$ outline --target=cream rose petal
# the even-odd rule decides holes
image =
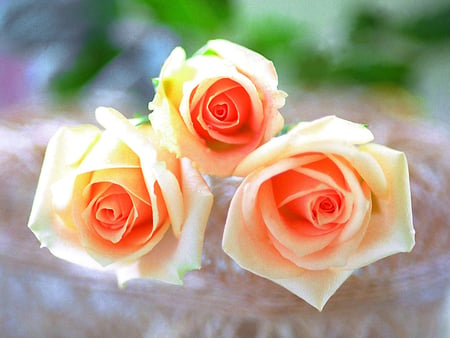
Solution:
[[[277,74],[272,62],[261,55],[251,50],[226,40],[217,39],[208,41],[206,47],[214,51],[221,57],[231,62],[242,72],[249,75],[252,79],[259,78],[261,83],[270,88],[276,89],[278,82]]]
[[[316,308],[321,311],[328,300],[345,281],[350,277],[354,270],[327,269],[329,270],[303,270],[299,276],[295,278],[277,279],[273,279],[273,282],[277,283],[304,300]]]
[[[332,146],[337,143],[341,144],[352,145],[365,144],[372,141],[374,137],[370,130],[366,128],[362,125],[341,119],[334,116],[327,116],[311,122],[301,122],[286,134],[272,139],[258,148],[247,156],[235,169],[234,175],[241,176],[246,176],[256,168],[268,165],[286,157],[307,151],[318,152],[321,150],[316,148],[319,143],[325,149],[331,152]]]
[[[77,170],[78,174],[87,172],[91,172],[111,168],[140,168],[139,157],[113,132],[105,129],[101,134],[97,143],[89,149],[89,152],[80,164]]]
[[[182,227],[185,213],[182,192],[176,177],[171,172],[167,170],[163,163],[158,163],[153,165],[152,169],[154,176],[160,187],[171,222],[171,227],[174,233],[175,237],[179,237],[182,231]]]
[[[143,277],[152,278],[176,284],[182,284],[182,278],[185,273],[193,269],[199,269],[201,264],[202,249],[205,229],[213,202],[213,197],[201,175],[194,169],[188,159],[181,159],[181,163],[183,199],[185,206],[186,215],[180,236],[177,239],[172,232],[168,232],[153,250],[136,262],[120,269],[116,271],[119,284],[123,285],[129,280]]]
[[[411,204],[411,195],[407,162],[404,153],[389,148],[381,145],[373,144],[368,144],[360,148],[361,151],[369,153],[378,161],[382,168],[387,180],[389,188],[388,196],[384,196],[380,197],[375,194],[372,195],[373,207],[371,219],[364,239],[355,253],[350,259],[347,267],[354,268],[362,267],[375,261],[398,252],[407,252],[411,251],[415,243]]]
[[[98,140],[101,133],[99,129],[94,126],[87,125],[73,128],[61,128],[50,140],[46,152],[29,220],[28,226],[40,241],[42,247],[47,247],[54,256],[85,267],[99,269],[100,265],[81,247],[77,234],[72,228],[68,227],[55,217],[52,205],[53,196],[52,187],[64,177],[74,177],[76,170],[76,166],[84,158],[86,153]],[[69,179],[67,186],[61,185],[56,189],[67,188],[63,193],[63,198],[59,202],[61,208],[68,208],[64,203],[71,203],[68,194],[73,188],[73,179]]]
[[[136,154],[141,158],[145,156],[147,158],[156,161],[157,155],[155,147],[152,143],[150,138],[146,135],[143,130],[137,128],[131,124],[131,122],[115,109],[104,107],[98,107],[95,112],[96,119],[106,130],[110,130],[128,146]]]

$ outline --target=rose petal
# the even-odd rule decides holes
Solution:
[[[148,188],[144,184],[144,179],[142,171],[140,168],[107,168],[109,169],[97,170],[93,172],[90,180],[90,184],[109,182],[118,185],[122,187],[131,194],[135,196],[145,203],[150,204]]]
[[[301,122],[289,132],[296,138],[299,136],[303,136],[309,138],[313,137],[313,141],[321,140],[342,142],[344,143],[357,145],[361,144],[365,144],[373,141],[374,137],[370,130],[363,125],[339,118],[335,116],[331,115],[309,122]]]
[[[361,230],[350,239],[345,242],[340,242],[338,237],[336,238],[328,245],[322,249],[305,256],[301,257],[297,260],[297,264],[302,267],[309,270],[320,270],[332,268],[339,268],[350,269],[348,262],[349,262],[351,255],[355,252],[366,234],[366,230],[370,219],[370,213],[366,213],[366,218],[362,220],[360,226]]]
[[[347,149],[351,149],[354,144],[364,144],[373,140],[373,134],[366,128],[362,125],[343,120],[333,116],[328,116],[311,122],[301,122],[286,134],[272,139],[248,155],[239,165],[235,170],[234,174],[240,176],[246,176],[255,168],[269,165],[283,158],[302,153],[309,152],[336,153],[340,154],[342,145],[348,145]],[[354,154],[358,153],[355,149]],[[363,171],[365,168],[359,168]]]
[[[106,129],[109,130],[119,138],[136,154],[141,158],[145,156],[145,157],[156,161],[157,157],[155,146],[143,131],[142,129],[137,128],[131,124],[132,123],[116,110],[104,107],[98,107],[95,112],[97,121]]]
[[[214,51],[225,60],[228,60],[235,65],[240,71],[248,76],[253,80],[260,79],[260,82],[265,86],[271,88],[276,89],[278,82],[277,74],[272,62],[268,60],[260,54],[226,40],[217,39],[208,41],[206,47]]]
[[[244,216],[247,212],[243,205],[245,182],[237,190],[232,200],[229,208],[223,236],[222,245],[223,250],[243,268],[263,277],[270,278],[284,278],[295,277],[300,274],[299,269],[296,265],[280,255],[279,251],[272,245],[269,236],[261,236],[261,233],[255,235],[254,227],[252,227],[244,221]]]
[[[249,228],[254,224],[250,215],[253,217],[254,204],[258,201],[257,195],[258,196],[260,187],[263,183],[275,176],[288,170],[317,159],[319,157],[312,155],[314,156],[306,156],[299,158],[290,158],[279,161],[277,164],[266,168],[261,168],[253,173],[250,177],[249,175],[242,184],[242,189],[245,189],[244,195],[247,197],[243,199],[243,210],[247,210],[243,214],[244,220]],[[252,231],[258,232],[262,230],[256,229]]]
[[[380,197],[375,194],[372,196],[373,204],[373,210],[371,219],[365,236],[358,249],[350,259],[348,265],[353,268],[357,268],[371,263],[375,261],[398,252],[407,252],[411,251],[415,243],[414,237],[415,233],[413,226],[408,168],[407,162],[404,153],[376,144],[369,144],[359,149],[370,154],[378,161],[381,166],[386,178],[389,189],[387,196],[384,195]]]
[[[126,267],[117,270],[117,277],[120,285],[124,285],[128,280],[143,277],[153,278],[176,284],[182,284],[182,277],[187,271],[200,268],[202,252],[204,232],[213,202],[213,197],[201,175],[193,168],[189,160],[182,158],[182,186],[186,215],[184,219],[183,230],[178,239],[175,237],[172,232],[168,232],[157,246],[139,261]]]
[[[353,270],[327,269],[329,270],[320,270],[316,271],[308,270],[302,270],[302,272],[297,278],[275,279],[273,281],[300,297],[316,308],[321,311],[328,300],[336,291],[352,274]]]
[[[166,169],[162,163],[160,163],[152,167],[153,173],[161,189],[162,194],[169,217],[171,221],[171,226],[174,233],[175,237],[179,237],[182,231],[182,225],[184,221],[185,208],[183,202],[183,195],[176,177],[171,172]]]
[[[350,167],[341,159],[332,155],[329,155],[340,169],[344,176],[352,196],[352,214],[349,221],[345,225],[337,239],[338,242],[345,242],[352,238],[357,232],[365,232],[366,228],[361,225],[363,225],[368,213],[370,214],[371,206],[371,192],[367,185],[358,178],[352,167]]]
[[[255,148],[255,144],[251,143],[234,151],[223,152],[210,149],[205,150],[205,146],[189,132],[180,116],[173,106],[165,100],[163,106],[159,109],[168,113],[157,114],[153,113],[149,115],[150,120],[162,142],[168,149],[178,155],[183,154],[188,154],[190,158],[194,160],[197,165],[201,165],[200,169],[213,175],[227,175],[232,172],[237,163],[249,152]]]
[[[189,81],[194,75],[194,69],[185,65],[186,53],[181,47],[176,47],[170,54],[163,65],[160,74],[160,83],[157,88],[154,99],[149,104],[149,109],[153,110],[158,106],[162,104],[166,97],[170,97],[170,101],[174,103],[177,107],[180,103],[183,91],[182,87],[184,82]]]
[[[71,165],[81,161],[86,153],[97,141],[100,135],[99,129],[93,126],[83,126],[72,128],[61,128],[50,140],[46,151],[33,205],[29,219],[28,226],[40,241],[42,247],[47,247],[54,256],[86,267],[99,269],[100,265],[85,252],[80,243],[72,221],[72,227],[55,218],[51,203],[53,197],[51,189],[55,182],[60,181],[64,177],[68,176],[67,184],[61,199],[59,208],[63,209],[70,207],[70,193],[73,186],[73,176],[77,168]],[[65,215],[70,219],[72,214]]]

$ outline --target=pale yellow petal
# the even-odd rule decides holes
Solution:
[[[78,173],[91,172],[104,169],[115,168],[139,168],[140,166],[139,158],[114,132],[107,130],[102,132],[101,136],[99,138],[98,142],[90,148],[88,153],[80,164],[77,170]]]
[[[96,127],[88,125],[70,128],[61,128],[50,140],[45,155],[28,225],[41,243],[41,247],[46,247],[57,257],[80,265],[92,268],[97,268],[101,266],[87,254],[82,247],[72,222],[68,224],[63,223],[61,219],[55,216],[51,201],[54,200],[52,187],[64,177],[73,177],[76,171],[78,163],[83,159],[87,152],[98,140],[100,132]],[[64,192],[64,198],[59,201],[59,208],[70,210],[70,192],[73,187],[73,179],[69,179],[69,184],[65,187],[68,191]],[[68,211],[67,217],[71,216]]]
[[[157,109],[162,105],[162,101],[168,98],[174,104],[178,107],[180,103],[183,91],[183,83],[190,80],[195,75],[195,70],[185,64],[186,55],[184,50],[180,47],[176,47],[171,53],[162,66],[159,78],[160,83],[156,89],[155,96],[148,106],[150,111]]]
[[[98,107],[95,113],[97,121],[107,130],[112,132],[120,139],[136,154],[140,157],[144,156],[153,160],[156,161],[157,155],[155,147],[148,136],[140,129],[131,124],[131,122],[115,109],[103,107]]]

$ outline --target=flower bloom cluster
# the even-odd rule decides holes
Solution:
[[[355,270],[394,253],[411,251],[414,243],[408,169],[404,153],[371,142],[375,138],[366,126],[330,116],[310,122],[301,122],[279,137],[284,121],[279,109],[284,105],[286,94],[277,88],[278,80],[273,64],[258,53],[225,40],[212,40],[189,59],[180,47],[174,49],[162,67],[153,100],[149,104],[149,123],[138,124],[111,108],[99,107],[95,115],[103,130],[91,125],[63,128],[49,141],[28,225],[42,243],[57,257],[88,267],[101,267],[115,271],[121,285],[132,278],[151,278],[181,285],[185,272],[200,268],[204,234],[213,203],[213,196],[204,179],[205,174],[220,177],[239,176],[244,179],[232,199],[224,227],[223,250],[243,268],[279,284],[320,310],[339,287]]]

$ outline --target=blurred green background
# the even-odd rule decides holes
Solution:
[[[271,1],[267,0],[59,0],[52,1],[33,0],[0,1],[0,108],[31,97],[46,95],[56,102],[86,102],[92,106],[109,104],[108,100],[120,100],[132,110],[144,111],[153,94],[151,78],[157,76],[164,60],[176,45],[184,46],[189,56],[210,39],[225,38],[257,51],[273,61],[278,72],[280,87],[292,93],[290,89],[310,90],[352,87],[405,89],[423,102],[424,107],[440,120],[449,121],[450,37],[450,2],[437,0],[425,1],[400,0],[368,1],[346,0],[339,1],[327,0],[318,1],[294,0]]]

